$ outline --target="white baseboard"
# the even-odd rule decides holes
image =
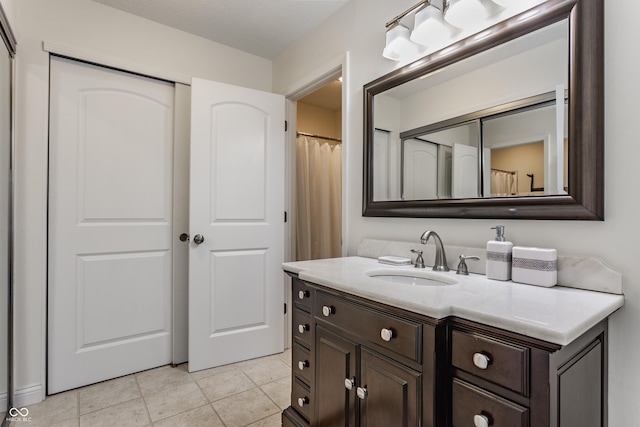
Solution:
[[[22,408],[26,406],[42,402],[45,398],[45,394],[44,389],[42,385],[37,385],[15,390],[14,401],[13,407],[18,408]],[[0,400],[0,407],[6,407],[6,393],[4,399]]]

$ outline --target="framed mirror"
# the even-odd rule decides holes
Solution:
[[[365,85],[363,216],[604,220],[604,83],[603,0],[550,0],[536,7],[401,68]]]

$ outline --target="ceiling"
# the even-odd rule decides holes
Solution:
[[[297,101],[334,111],[341,110],[342,104],[342,84],[340,80],[336,80],[331,82],[310,94]]]
[[[228,46],[246,52],[271,60],[329,17],[338,9],[351,0],[92,0],[97,2]]]

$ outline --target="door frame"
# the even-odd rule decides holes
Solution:
[[[288,125],[286,134],[285,157],[285,205],[289,216],[285,225],[285,261],[295,261],[296,245],[296,208],[295,189],[296,177],[296,138],[295,131],[297,127],[297,101],[342,76],[342,121],[341,138],[343,142],[342,161],[342,227],[341,235],[342,243],[342,257],[347,255],[347,225],[349,209],[348,205],[349,195],[347,183],[349,178],[346,173],[349,155],[349,150],[344,148],[351,127],[347,119],[347,112],[350,108],[348,95],[349,91],[349,52],[345,50],[345,53],[326,62],[314,67],[314,71],[288,87],[283,92],[286,100],[285,107],[285,115]],[[284,283],[285,291],[285,301],[288,307],[285,328],[285,348],[291,347],[291,314],[293,309],[292,305],[290,276],[285,275]]]

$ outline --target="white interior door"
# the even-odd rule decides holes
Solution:
[[[52,57],[51,61],[50,96],[49,270],[48,293],[48,393],[54,393],[166,364],[171,362],[172,186],[173,139],[173,84],[61,58]]]
[[[189,292],[189,370],[194,371],[283,351],[284,299],[283,273],[281,267],[284,254],[284,96],[198,79],[192,79],[191,140]],[[200,244],[196,243],[197,234],[204,239]]]
[[[478,148],[463,144],[453,144],[452,156],[453,160],[452,181],[453,198],[471,198],[478,197]]]
[[[438,168],[438,145],[430,142],[422,141],[415,139],[410,139],[403,142],[404,146],[403,165],[403,200],[424,200],[437,198]]]

